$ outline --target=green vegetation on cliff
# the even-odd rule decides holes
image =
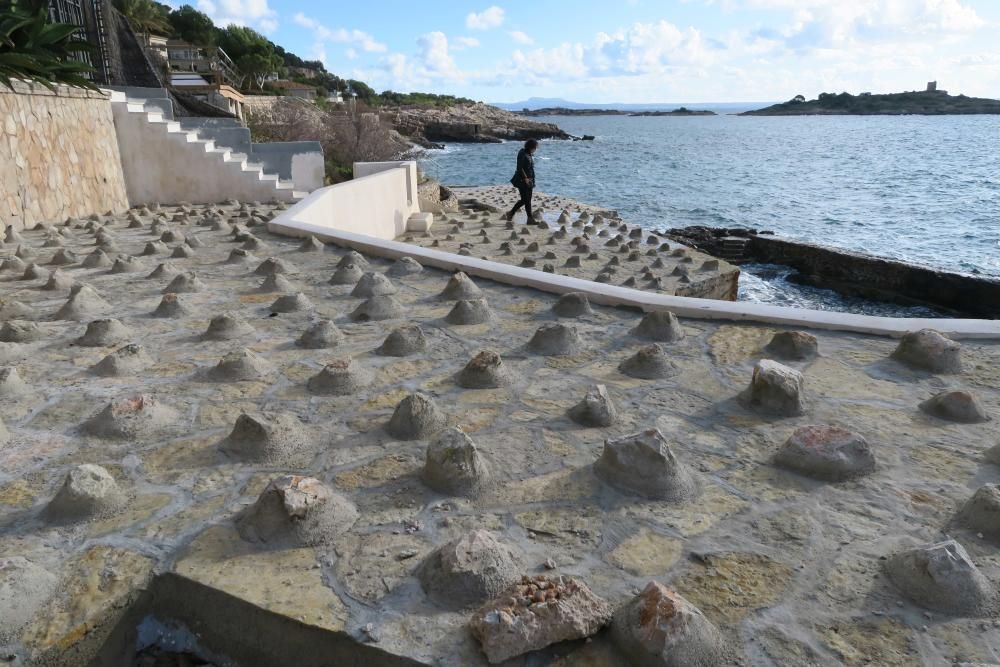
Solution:
[[[845,92],[839,94],[821,93],[816,100],[807,101],[801,94],[786,102],[757,110],[745,112],[741,115],[777,116],[782,115],[904,115],[908,114],[931,115],[960,114],[1000,114],[1000,100],[973,98],[962,95],[952,96],[943,91],[917,91],[888,94],[873,94],[863,93],[856,96]]]

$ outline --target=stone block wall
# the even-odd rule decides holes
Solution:
[[[120,212],[129,208],[110,102],[104,94],[61,86],[53,93],[40,85],[14,82],[14,91],[0,85],[0,224],[28,229],[41,222],[53,222],[110,211]]]

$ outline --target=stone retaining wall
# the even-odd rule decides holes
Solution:
[[[51,222],[110,211],[120,212],[128,209],[128,204],[110,103],[106,95],[62,86],[54,93],[38,85],[15,82],[13,91],[0,85],[0,224],[29,229],[39,222]]]

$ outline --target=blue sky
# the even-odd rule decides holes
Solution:
[[[918,89],[932,78],[952,93],[1000,98],[1000,0],[574,0],[516,0],[476,3],[390,0],[322,2],[299,0],[191,0],[219,23],[233,22],[253,26],[279,44],[305,58],[322,60],[329,70],[341,76],[364,80],[378,90],[421,91],[456,94],[492,102],[510,102],[532,97],[557,97],[586,102],[738,102],[784,100],[800,93],[812,98],[822,91],[883,92]]]

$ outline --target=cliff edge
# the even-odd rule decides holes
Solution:
[[[417,143],[425,146],[431,143],[497,143],[506,140],[549,139],[568,139],[572,137],[554,124],[528,120],[517,114],[481,103],[454,105],[446,108],[426,107],[402,107],[382,111],[382,116],[391,123],[402,134]]]

